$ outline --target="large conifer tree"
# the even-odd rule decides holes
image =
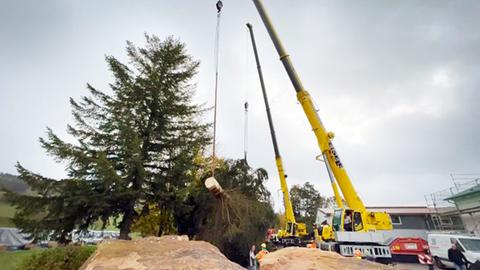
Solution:
[[[75,229],[85,229],[97,220],[107,221],[111,217],[119,218],[120,237],[127,240],[133,220],[147,211],[148,205],[153,203],[172,210],[179,195],[191,180],[196,165],[193,160],[209,142],[207,134],[208,125],[199,123],[203,107],[191,103],[194,87],[190,80],[196,74],[199,63],[186,53],[184,44],[170,37],[162,41],[158,37],[146,35],[146,46],[141,49],[127,42],[128,64],[122,63],[113,56],[107,56],[106,60],[114,78],[110,92],[101,91],[88,84],[89,96],[70,100],[75,123],[68,126],[68,132],[76,139],[76,143],[69,143],[55,135],[52,130],[47,129],[47,136],[40,139],[42,147],[59,162],[66,164],[69,178],[61,180],[49,179],[33,173],[18,164],[18,171],[22,180],[28,183],[33,193],[27,195],[8,192],[7,197],[18,209],[14,222],[26,232],[32,233],[36,236],[45,231],[53,231],[56,238],[63,242],[67,241],[71,231]]]

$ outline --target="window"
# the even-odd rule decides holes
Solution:
[[[392,215],[391,216],[391,220],[393,225],[401,225],[402,223],[400,216]]]
[[[441,222],[445,225],[453,225],[453,221],[452,221],[451,217],[447,216],[448,217],[441,217]]]
[[[363,225],[362,221],[361,214],[360,212],[354,212],[354,216],[353,216],[354,221],[354,225],[355,231],[359,231],[363,230]]]
[[[342,219],[341,221],[343,211],[342,209],[338,209],[334,211],[334,213],[332,223],[333,229],[336,231],[340,231],[341,225]]]
[[[479,239],[467,238],[459,238],[459,242],[469,251],[478,252],[480,251],[480,241]]]

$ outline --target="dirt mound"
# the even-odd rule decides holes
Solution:
[[[101,243],[96,251],[83,265],[79,270],[182,270],[194,270],[198,269],[221,270],[240,270],[244,268],[228,260],[215,246],[203,241],[189,241],[187,236],[166,236],[161,238],[155,237],[150,237],[132,241],[118,240],[109,240]]]
[[[350,258],[344,257],[336,253],[324,251],[317,249],[289,247],[267,254],[261,264],[260,270],[340,270],[351,270],[370,269],[375,270],[398,269],[384,265],[354,258]]]

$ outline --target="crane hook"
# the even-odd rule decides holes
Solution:
[[[217,12],[218,13],[220,13],[222,9],[223,5],[222,1],[220,0],[218,0],[216,4]]]

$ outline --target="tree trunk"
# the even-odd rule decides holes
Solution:
[[[126,240],[131,240],[129,234],[131,230],[131,226],[133,222],[134,216],[135,218],[133,206],[130,209],[125,212],[122,220],[119,226],[120,228],[120,232],[119,239]]]
[[[163,227],[160,223],[159,229],[157,235],[159,237],[161,237],[163,233]]]

